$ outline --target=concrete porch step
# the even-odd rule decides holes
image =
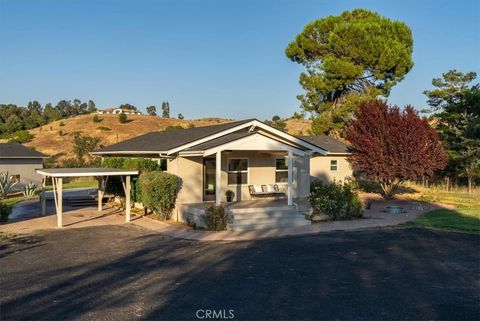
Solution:
[[[233,213],[236,214],[241,214],[246,213],[244,214],[271,212],[285,212],[296,211],[296,207],[294,206],[278,206],[276,207],[258,207],[238,208],[226,208],[229,210]]]
[[[274,228],[288,227],[305,226],[311,225],[310,221],[303,219],[302,220],[298,220],[282,222],[275,222],[248,224],[236,224],[235,222],[229,226],[229,229],[233,231],[238,232],[256,230]]]
[[[263,215],[258,215],[250,216],[244,215],[240,216],[236,215],[234,217],[234,222],[238,224],[244,224],[267,223],[272,222],[270,223],[279,222],[291,222],[299,220],[305,220],[305,216],[299,214],[295,213],[291,213],[280,215],[278,215],[283,213],[266,213]],[[276,214],[274,215],[267,215],[269,214]]]

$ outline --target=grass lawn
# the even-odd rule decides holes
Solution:
[[[81,181],[77,182],[63,183],[63,189],[80,188],[95,188],[99,185],[98,184],[96,181]],[[46,190],[52,190],[54,186],[50,185],[46,185]]]
[[[417,199],[430,202],[437,202],[455,206],[455,209],[440,209],[429,212],[422,215],[409,224],[411,225],[450,229],[471,232],[480,232],[480,195],[476,193],[471,194],[464,192],[448,192],[433,188],[428,190],[422,190]]]

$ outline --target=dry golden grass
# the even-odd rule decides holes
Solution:
[[[94,114],[83,115],[51,123],[41,127],[29,131],[36,136],[33,140],[24,145],[33,147],[37,150],[53,157],[58,161],[66,158],[73,157],[72,148],[72,140],[74,132],[79,132],[84,135],[97,136],[101,138],[101,145],[106,146],[132,138],[153,131],[161,131],[170,126],[180,126],[187,128],[192,124],[197,127],[219,124],[234,121],[232,120],[217,118],[208,118],[193,120],[186,120],[172,119],[143,115],[128,115],[128,122],[124,124],[119,123],[118,119],[118,115],[98,115],[101,121],[97,123],[92,122]],[[303,134],[307,134],[310,124],[307,120],[292,120],[287,120],[287,131],[294,135]],[[106,128],[111,130],[102,130],[98,128]]]

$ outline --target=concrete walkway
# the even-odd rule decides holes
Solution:
[[[311,234],[340,230],[346,231],[398,225],[414,219],[420,214],[439,207],[435,205],[422,205],[418,202],[398,201],[385,202],[377,201],[372,203],[371,209],[365,211],[363,219],[343,221],[333,221],[317,223],[306,226],[275,228],[260,230],[238,232],[228,231],[217,232],[198,230],[192,230],[182,226],[162,222],[144,217],[132,216],[132,224],[154,232],[177,238],[204,241],[219,241],[254,240],[256,239]],[[38,201],[29,200],[17,204],[14,209],[15,219],[0,225],[0,232],[21,234],[34,232],[40,230],[56,228],[56,218],[52,204],[47,207],[47,216],[39,216],[40,210],[40,205]],[[102,212],[97,211],[96,207],[72,208],[64,207],[64,228],[79,228],[91,226],[126,224],[123,211],[113,208],[105,207]],[[384,208],[393,205],[403,206],[407,213],[391,215],[383,212]]]

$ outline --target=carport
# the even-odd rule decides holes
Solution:
[[[54,199],[57,218],[57,227],[62,227],[63,203],[63,179],[69,177],[93,177],[97,179],[98,183],[98,211],[102,211],[102,202],[108,177],[113,176],[120,176],[125,194],[126,199],[125,204],[125,221],[130,222],[130,212],[131,202],[130,198],[131,184],[131,175],[138,175],[138,171],[132,170],[127,170],[111,168],[52,168],[50,169],[39,169],[35,171],[39,174],[43,176],[42,192],[41,195],[42,215],[46,215],[46,204],[45,191],[46,181],[48,177],[51,177],[52,181]]]

